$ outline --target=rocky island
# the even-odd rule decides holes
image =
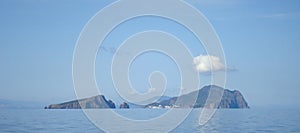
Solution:
[[[172,107],[179,108],[249,108],[248,104],[240,92],[236,90],[232,91],[228,90],[229,89],[224,89],[218,86],[212,85],[208,85],[210,86],[206,86],[199,90],[177,97],[173,97],[167,100],[166,100],[159,102],[152,103],[145,106],[145,108],[174,108]],[[222,92],[223,90],[223,95],[221,100],[219,104],[214,101],[209,101],[205,104],[211,90],[213,90],[217,92]],[[194,97],[198,98],[196,99],[190,99]],[[193,105],[192,101],[196,101]]]
[[[136,108],[192,108],[250,108],[248,104],[241,93],[237,90],[232,91],[218,86],[212,85],[208,85],[199,90],[183,95],[176,97],[169,97],[163,96],[164,98],[154,103],[149,104],[145,106],[136,106]],[[110,100],[106,100],[106,99],[103,95],[99,95],[93,97],[82,99],[72,101],[59,104],[52,104],[44,109],[79,109],[83,108],[86,109],[93,108],[97,109],[106,108],[116,108],[115,103]],[[216,95],[220,92],[224,93],[220,102],[220,103],[216,102],[217,100],[206,101],[209,95]],[[123,102],[119,107],[121,109],[128,109],[130,103]],[[218,92],[214,93],[211,92]]]
[[[129,109],[129,104],[128,104],[125,102],[124,102],[118,107],[121,109]]]
[[[44,108],[46,109],[78,109],[85,108],[83,109],[98,108],[115,108],[115,104],[110,100],[107,101],[105,97],[103,95],[100,95],[96,96],[88,98],[76,100],[71,101],[59,104],[52,104],[47,107]]]

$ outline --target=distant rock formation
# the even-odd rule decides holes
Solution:
[[[85,108],[83,109],[94,108],[115,108],[115,104],[110,100],[107,101],[105,97],[103,95],[99,95],[97,96],[96,96],[88,98],[77,100],[75,100],[59,104],[52,104],[47,107],[47,109],[78,109]]]
[[[147,108],[199,108],[249,108],[249,106],[240,92],[236,90],[232,91],[225,89],[222,88],[218,86],[212,85],[208,85],[210,86],[206,86],[199,90],[177,97],[173,97],[167,100],[166,100],[159,102],[152,103],[145,106]],[[218,98],[222,93],[223,91],[223,95],[220,103],[219,104],[216,102]],[[207,101],[207,99],[210,94],[213,100]],[[197,99],[192,99],[195,98]]]
[[[119,107],[120,109],[124,108],[125,109],[129,109],[129,105],[125,102],[123,102]]]

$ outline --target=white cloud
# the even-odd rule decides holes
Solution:
[[[195,69],[200,73],[206,73],[210,72],[223,71],[227,70],[226,67],[221,61],[219,57],[208,55],[199,55],[201,56],[194,57],[193,62],[194,66],[195,64]]]

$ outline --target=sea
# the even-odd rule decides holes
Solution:
[[[191,111],[186,119],[178,125],[175,129],[172,129],[168,132],[177,133],[229,133],[237,133],[274,132],[283,133],[300,132],[300,108],[257,108],[243,109],[221,109],[217,110],[214,116],[204,125],[199,125],[199,113],[202,109],[195,109]],[[71,109],[67,110],[31,109],[0,109],[0,133],[28,133],[51,133],[55,132],[62,133],[101,133],[105,131],[100,128],[89,119],[82,110]],[[134,118],[143,118],[143,120],[151,119],[154,117],[158,117],[168,111],[167,109],[115,109],[114,111],[126,117],[133,119]],[[173,121],[171,120],[165,120],[160,126],[154,125],[149,125],[147,127],[135,127],[135,125],[127,126],[122,126],[122,121],[115,123],[110,123],[109,125],[105,125],[107,129],[111,128],[118,129],[113,131],[122,133],[133,132],[146,132],[152,130],[149,132],[164,132],[159,129],[161,129]],[[106,116],[105,119],[99,119],[99,123],[109,120],[110,116]],[[108,111],[113,111],[110,110],[103,109],[99,111],[104,114]],[[175,115],[173,119],[177,119]],[[179,108],[178,111],[182,111]]]

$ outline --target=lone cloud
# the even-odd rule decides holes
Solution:
[[[221,71],[233,70],[234,69],[230,69],[225,66],[226,65],[222,63],[219,57],[214,56],[210,55],[198,55],[200,56],[194,57],[193,62],[193,63],[195,66],[196,71],[198,71],[200,73],[205,73]]]

